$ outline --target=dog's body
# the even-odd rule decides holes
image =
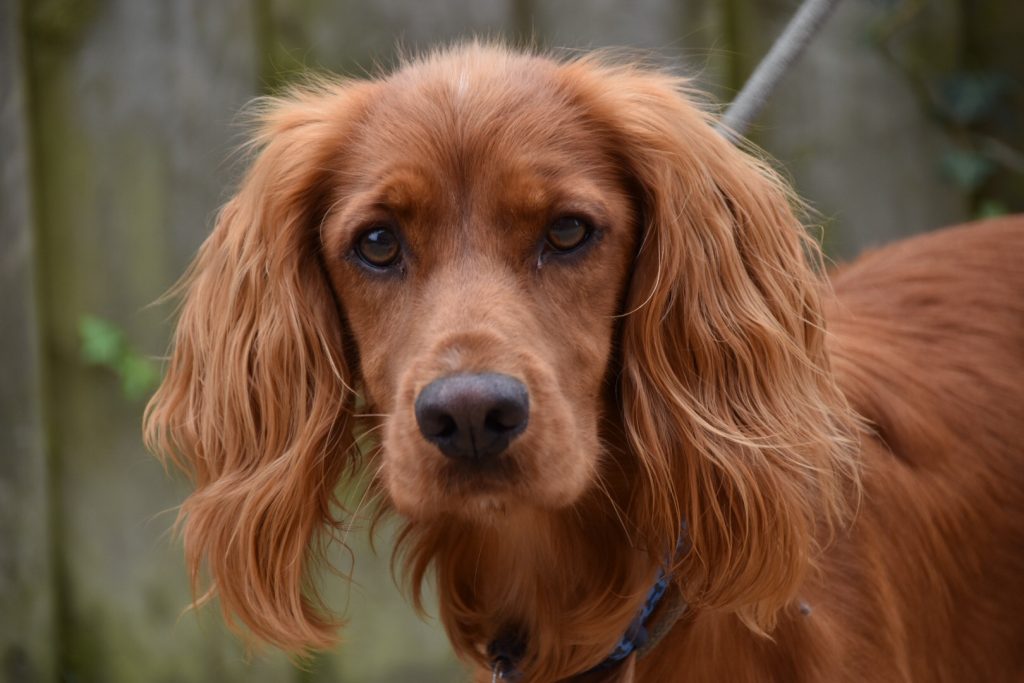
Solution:
[[[811,613],[791,611],[768,642],[727,616],[698,614],[678,625],[660,648],[664,653],[640,661],[638,681],[1017,681],[1024,675],[1024,461],[1022,454],[1024,337],[1024,218],[1008,218],[915,237],[866,255],[833,275],[835,296],[826,310],[834,368],[841,388],[872,429],[860,444],[863,496],[854,524],[830,546],[799,594]]]
[[[435,575],[442,621],[458,654],[488,678],[494,666],[517,669],[524,680],[850,681],[1019,680],[1024,673],[1024,390],[1024,222],[1014,219],[919,238],[871,255],[838,273],[833,294],[811,266],[816,248],[803,234],[784,183],[762,163],[734,149],[685,97],[685,84],[662,73],[585,58],[562,62],[473,45],[430,56],[375,82],[326,85],[271,104],[263,119],[260,154],[191,271],[168,376],[147,411],[149,443],[190,472],[197,489],[181,509],[192,580],[206,567],[228,618],[238,617],[257,637],[293,651],[330,645],[337,626],[308,587],[324,528],[337,528],[334,489],[347,471],[370,466],[381,511],[402,514],[401,559],[416,600],[426,574]],[[655,647],[595,671],[627,630],[662,569],[690,608],[675,622],[663,603],[646,626],[672,629]],[[356,453],[356,418],[380,440],[368,463]]]

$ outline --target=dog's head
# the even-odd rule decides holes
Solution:
[[[819,301],[819,279],[807,264],[808,246],[784,185],[764,164],[735,149],[712,129],[710,117],[689,102],[681,80],[656,71],[587,57],[563,62],[473,44],[418,60],[377,81],[321,85],[267,103],[257,139],[259,154],[192,267],[168,373],[146,414],[149,442],[189,471],[197,489],[182,507],[186,547],[195,579],[205,562],[227,613],[241,618],[258,636],[293,650],[330,643],[334,624],[305,588],[322,530],[339,525],[333,493],[346,472],[362,465],[357,442],[367,445],[374,479],[417,537],[411,563],[417,579],[435,560],[444,588],[459,595],[441,606],[456,645],[473,652],[488,635],[483,612],[530,622],[512,606],[527,589],[468,586],[487,542],[515,546],[515,567],[541,571],[522,556],[643,557],[628,570],[552,567],[548,589],[576,602],[587,599],[567,576],[602,573],[605,588],[630,589],[673,552],[685,519],[691,548],[675,574],[690,600],[737,611],[754,628],[766,627],[799,583],[818,529],[841,513],[848,473],[848,410],[829,373]],[[595,640],[579,661],[591,660],[611,636],[576,633]],[[636,605],[609,608],[620,622]]]

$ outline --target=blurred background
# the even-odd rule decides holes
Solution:
[[[443,681],[464,678],[435,622],[418,620],[394,587],[388,568],[388,533],[382,535],[376,556],[357,539],[354,587],[325,578],[333,603],[351,618],[345,645],[298,668],[273,651],[248,655],[225,630],[215,609],[181,615],[189,597],[179,544],[168,531],[186,489],[143,450],[139,433],[141,411],[158,378],[169,335],[172,305],[148,306],[181,275],[241,172],[230,153],[242,140],[237,113],[250,98],[279,89],[310,70],[359,75],[394,63],[398,44],[408,51],[475,35],[546,47],[626,46],[651,50],[658,60],[692,76],[719,101],[729,101],[797,7],[797,0],[583,0],[556,2],[530,0],[0,0],[0,682],[129,682],[161,681],[349,682]],[[1024,210],[1024,4],[1017,0],[846,0],[786,79],[752,133],[822,216],[826,249],[837,261],[898,237],[978,217]]]

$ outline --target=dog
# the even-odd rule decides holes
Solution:
[[[184,547],[198,603],[216,595],[227,619],[252,637],[296,654],[333,645],[340,622],[310,586],[328,545],[351,526],[335,492],[365,471],[380,515],[397,514],[402,524],[395,555],[417,606],[428,575],[436,582],[440,619],[456,652],[485,681],[1020,681],[1024,665],[1024,219],[1006,218],[914,238],[869,254],[826,278],[792,192],[766,162],[729,144],[683,78],[594,54],[561,59],[472,42],[422,56],[375,80],[316,83],[262,104],[252,164],[182,282],[183,303],[166,374],[144,417],[148,447],[186,471],[195,489],[180,508]]]

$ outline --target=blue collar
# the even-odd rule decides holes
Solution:
[[[660,603],[672,579],[663,566],[659,571],[657,579],[649,591],[644,604],[632,621],[613,650],[602,662],[588,670],[576,675],[583,675],[612,668],[624,660],[635,651],[643,650],[650,639],[648,619]],[[492,664],[493,681],[520,681],[522,676],[517,666],[525,651],[525,642],[520,634],[514,633],[499,637],[489,645],[488,651]],[[685,523],[676,548],[676,558],[681,556],[690,548]]]

